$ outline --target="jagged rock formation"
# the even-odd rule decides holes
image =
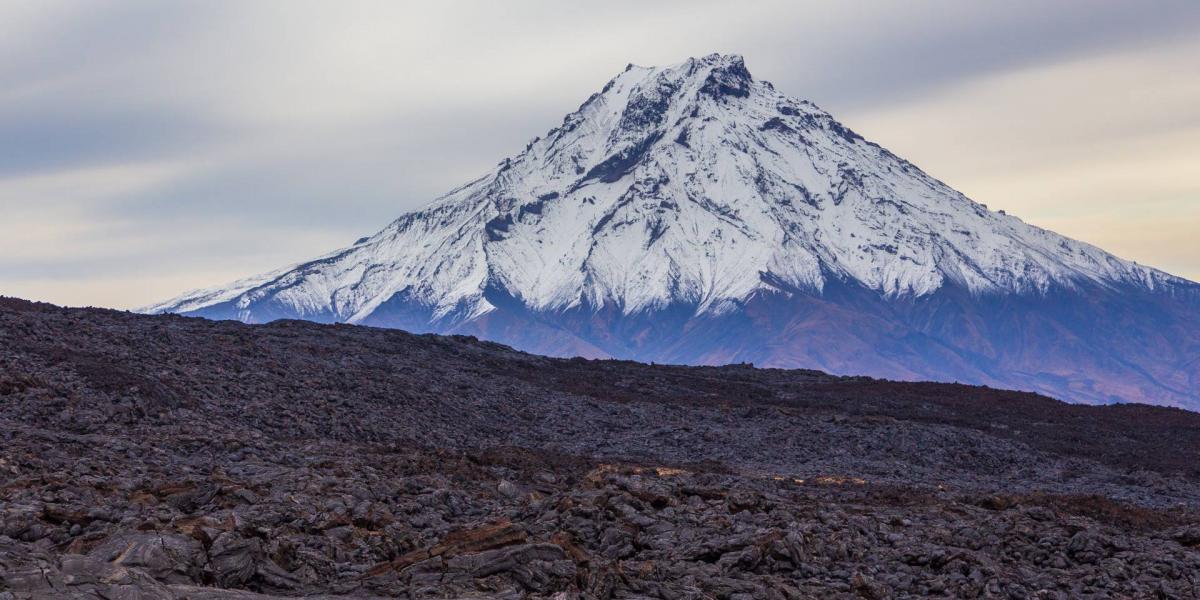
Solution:
[[[740,56],[713,55],[662,68],[628,67],[556,127],[486,174],[353,245],[316,260],[213,290],[197,291],[147,310],[253,322],[290,318],[396,327],[420,332],[469,333],[539,353],[698,364],[740,362],[907,379],[955,380],[1038,391],[1080,402],[1136,401],[1200,407],[1200,285],[1129,261],[983,207],[845,127],[810,102],[794,99],[751,77]]]

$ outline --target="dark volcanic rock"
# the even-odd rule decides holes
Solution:
[[[286,322],[262,326],[56,307],[0,299],[0,598],[144,598],[241,599],[279,597],[631,598],[1190,597],[1200,565],[1199,417],[1189,412],[1140,406],[1072,407],[1040,396],[965,386],[899,383],[800,371],[652,366],[625,362],[545,359],[469,338],[416,336],[392,330]]]

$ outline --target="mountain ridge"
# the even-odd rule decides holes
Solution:
[[[1051,383],[1018,384],[1061,374],[1024,377],[987,343],[940,338],[904,342],[906,336],[931,336],[924,327],[885,318],[901,341],[873,351],[864,340],[855,353],[898,354],[887,361],[833,357],[823,361],[811,351],[763,352],[763,348],[829,343],[834,336],[871,337],[854,331],[905,304],[967,294],[971,299],[941,304],[962,313],[994,296],[1062,297],[1084,306],[1088,295],[1179,298],[1181,338],[1168,344],[1182,358],[1196,351],[1199,284],[1135,263],[983,207],[848,128],[810,102],[785,96],[768,82],[753,80],[740,56],[715,54],[662,68],[629,66],[555,127],[489,173],[396,220],[375,235],[312,261],[228,286],[190,294],[146,309],[259,322],[288,317],[401,327],[418,331],[469,332],[539,352],[704,363],[739,357],[774,366],[861,369],[868,374],[939,379],[955,376],[1087,401],[1142,400],[1165,403],[1200,402],[1198,395],[1185,391],[1154,395],[1172,375],[1145,375],[1146,366],[1119,358],[1116,373],[1142,372],[1143,389],[1114,393]],[[769,306],[794,313],[826,296],[829,286],[863,289],[883,302],[860,298],[872,314],[835,311],[828,335],[764,340],[749,349],[704,340],[702,351],[645,348],[688,338],[688,331]],[[937,370],[946,355],[984,353],[996,366]],[[794,315],[780,314],[760,320],[767,331],[788,327]],[[1200,374],[1184,365],[1183,381],[1200,383]],[[1151,327],[1139,321],[1128,331],[1151,336]],[[588,324],[598,319],[610,321],[609,332]],[[537,340],[519,331],[526,327],[540,332]],[[785,310],[773,295],[795,301]],[[714,329],[712,338],[731,337]]]

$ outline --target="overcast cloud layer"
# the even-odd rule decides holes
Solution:
[[[628,64],[665,64],[716,51],[743,54],[752,73],[792,95],[812,100],[847,124],[980,202],[1127,257],[1195,280],[1200,275],[1200,2],[937,2],[605,2],[143,2],[9,2],[0,4],[0,293],[75,305],[133,307],[303,260],[347,244],[481,173],[551,127]]]

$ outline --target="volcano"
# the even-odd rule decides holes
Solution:
[[[691,364],[750,363],[906,380],[954,381],[1041,392],[1068,401],[1095,403],[1130,401],[1200,408],[1200,285],[987,209],[853,131],[809,101],[795,99],[752,77],[740,56],[715,54],[664,67],[629,66],[552,129],[481,177],[398,219],[374,235],[317,259],[221,287],[197,291],[144,310],[256,323],[292,318],[477,336],[539,354]]]

